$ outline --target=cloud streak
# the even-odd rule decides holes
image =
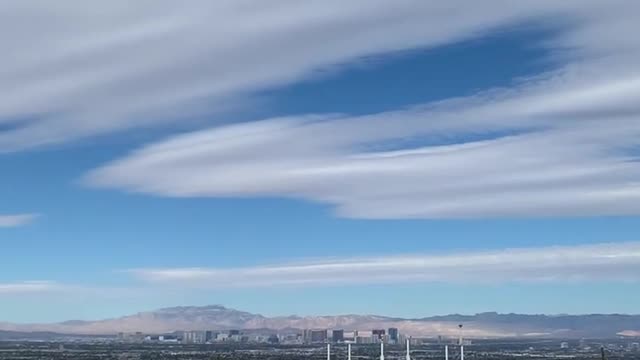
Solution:
[[[0,294],[4,295],[48,293],[60,291],[64,289],[64,286],[52,281],[24,281],[22,282],[0,283]]]
[[[105,284],[95,283],[89,284],[62,282],[54,280],[28,280],[24,281],[14,281],[0,282],[0,295],[7,296],[16,296],[37,298],[44,294],[51,297],[56,296],[60,298],[72,297],[75,299],[109,299],[113,298],[118,299],[143,298],[149,296],[155,296],[161,292],[160,289],[149,287],[141,287],[113,286],[110,284]],[[166,294],[166,292],[161,293]]]
[[[622,1],[545,1],[509,3],[499,0],[476,3],[453,1],[442,4],[420,1],[321,1],[303,5],[287,0],[267,4],[244,0],[215,2],[196,1],[178,5],[169,1],[109,2],[88,10],[84,2],[74,0],[61,7],[30,0],[7,6],[0,18],[0,52],[8,55],[0,58],[0,92],[7,94],[0,105],[0,151],[10,151],[126,129],[221,113],[230,104],[239,104],[263,90],[299,81],[321,72],[350,65],[364,57],[408,49],[434,47],[480,36],[509,25],[536,22],[555,30],[543,44],[558,61],[558,68],[507,89],[488,89],[472,96],[366,116],[311,114],[209,128],[151,144],[89,173],[84,180],[89,185],[164,196],[189,197],[250,197],[273,196],[307,200],[333,206],[338,216],[375,219],[402,218],[455,218],[640,215],[640,170],[637,164],[640,129],[640,46],[633,35],[637,30],[637,5]]]
[[[536,85],[508,91],[487,93],[406,110],[358,117],[340,116],[323,116],[284,118],[220,127],[179,136],[146,147],[88,174],[86,182],[94,186],[111,187],[164,196],[183,197],[276,196],[309,200],[334,205],[339,216],[361,218],[448,218],[631,215],[640,213],[640,171],[632,151],[640,134],[639,77],[591,83],[586,91],[574,85],[557,84],[563,74]],[[401,147],[404,139],[417,139],[425,145],[411,148]],[[630,112],[619,115],[609,113],[607,109],[625,105]],[[604,88],[619,92],[607,98],[597,96]],[[400,144],[397,150],[374,150]],[[437,144],[453,138],[452,144]]]
[[[457,218],[639,215],[640,211],[640,167],[637,160],[640,143],[640,74],[636,65],[640,59],[640,47],[630,34],[637,26],[627,7],[615,2],[604,7],[594,3],[565,2],[559,8],[544,2],[536,2],[550,19],[558,12],[566,13],[572,20],[545,42],[552,56],[562,54],[562,66],[506,89],[488,89],[473,96],[420,105],[412,108],[364,116],[313,114],[216,127],[173,137],[144,147],[89,173],[84,180],[90,185],[163,196],[184,197],[281,197],[308,200],[333,206],[338,216],[374,219],[417,218]],[[507,18],[515,21],[524,19],[492,7],[492,15],[485,19],[495,26]],[[432,44],[460,38],[450,33]]]
[[[379,257],[333,259],[272,265],[234,268],[179,268],[135,269],[129,271],[137,278],[148,283],[182,287],[201,287],[206,288],[292,286],[300,285],[317,286],[356,284],[420,283],[439,282],[475,283],[536,282],[640,281],[640,242],[627,243],[514,249],[482,252],[466,252],[436,255],[406,255]]]
[[[0,228],[17,227],[24,226],[29,224],[33,222],[38,216],[37,214],[13,214],[11,215],[0,215]]]
[[[622,38],[616,31],[623,32],[634,5],[624,2],[609,1],[604,9],[599,1],[546,1],[507,3],[501,0],[486,1],[481,4],[465,1],[450,1],[445,4],[411,0],[390,2],[379,0],[358,0],[347,3],[335,0],[300,3],[288,0],[266,3],[251,0],[210,2],[197,0],[179,5],[170,1],[111,1],[89,8],[84,1],[72,0],[61,6],[34,0],[5,5],[0,18],[0,53],[6,54],[0,61],[0,92],[5,95],[0,106],[0,123],[10,130],[0,132],[0,151],[10,151],[126,129],[184,120],[197,115],[203,117],[237,108],[258,91],[298,81],[371,55],[422,47],[432,47],[482,35],[501,26],[555,16],[565,16],[576,23],[589,25],[590,37],[609,36],[598,43],[609,48],[619,45]],[[585,31],[578,31],[557,46],[581,45],[585,38]],[[602,20],[606,15],[615,20],[614,27]],[[594,26],[601,24],[607,31],[600,31]]]

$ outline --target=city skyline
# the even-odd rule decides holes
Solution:
[[[623,1],[544,1],[514,3],[454,1],[441,4],[419,1],[314,1],[303,4],[287,0],[266,4],[257,1],[125,2],[120,0],[89,6],[78,0],[47,4],[29,0],[7,5],[0,21],[0,165],[0,323],[36,323],[103,319],[173,306],[219,304],[267,315],[378,314],[406,318],[459,313],[470,314],[487,312],[537,314],[636,313],[640,297],[640,136],[640,46],[634,37],[638,5]]]
[[[640,315],[617,314],[543,315],[484,313],[471,315],[455,314],[416,318],[401,318],[375,314],[362,315],[354,314],[307,316],[288,315],[271,317],[217,305],[202,306],[182,306],[152,310],[109,319],[100,319],[80,321],[70,320],[56,323],[24,324],[0,322],[0,332],[11,334],[54,334],[84,337],[89,336],[124,337],[137,341],[143,340],[146,336],[171,335],[179,334],[182,341],[198,343],[208,340],[219,342],[244,342],[248,336],[259,342],[267,342],[271,335],[285,336],[293,343],[315,344],[349,342],[360,344],[374,344],[382,341],[389,344],[396,344],[410,338],[419,341],[425,340],[432,343],[434,338],[440,343],[463,342],[462,337],[469,339],[501,338],[508,339],[525,338],[570,339],[619,337],[632,339],[640,335],[640,331],[636,330]],[[174,342],[178,339],[174,336],[167,339]]]

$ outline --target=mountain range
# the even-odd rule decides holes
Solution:
[[[303,316],[286,316],[270,317],[229,308],[219,305],[185,306],[166,308],[116,318],[92,321],[81,321],[77,320],[45,324],[16,324],[0,321],[0,330],[18,332],[49,332],[69,334],[107,335],[123,332],[165,333],[183,330],[199,330],[258,329],[285,330],[318,328],[323,329],[368,330],[376,328],[396,327],[403,333],[414,336],[434,336],[457,337],[460,333],[458,325],[463,324],[463,335],[468,338],[511,337],[594,338],[601,338],[621,336],[640,336],[640,315],[608,314],[573,315],[535,315],[484,313],[473,315],[449,315],[410,319],[371,315]]]

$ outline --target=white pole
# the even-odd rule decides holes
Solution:
[[[384,343],[382,342],[379,344],[381,345],[380,350],[380,360],[384,360]]]
[[[351,360],[351,344],[348,344],[348,360]]]
[[[327,360],[331,360],[331,348],[330,344],[327,344]]]
[[[449,360],[448,345],[445,345],[445,360]]]
[[[410,353],[410,341],[408,338],[406,341],[406,360],[411,360]]]
[[[459,324],[460,335],[459,339],[460,353],[460,360],[464,360],[464,351],[463,332],[462,334],[463,328],[463,324]]]

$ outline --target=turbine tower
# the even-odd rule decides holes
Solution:
[[[464,346],[462,332],[463,325],[461,324],[459,324],[460,334],[459,338],[460,354],[460,360],[464,360]]]
[[[407,339],[406,342],[406,360],[411,360],[410,353],[410,339]]]
[[[449,360],[449,352],[448,345],[445,345],[445,350],[444,348],[445,354],[445,360]]]
[[[380,345],[381,345],[380,348],[380,360],[384,360],[384,342],[381,342]]]
[[[327,344],[327,360],[331,360],[331,345],[329,344]]]
[[[351,360],[351,345],[349,342],[348,347],[348,360]]]

